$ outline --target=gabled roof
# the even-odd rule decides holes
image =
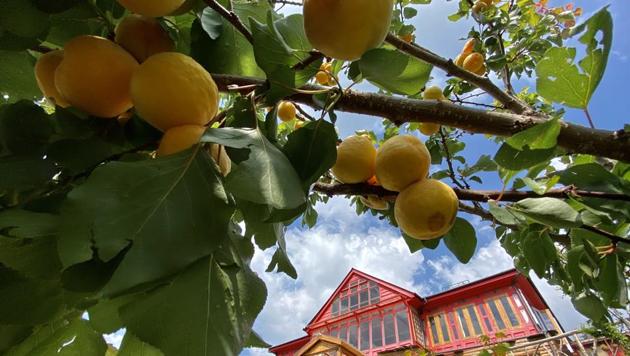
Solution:
[[[325,335],[318,335],[301,348],[295,353],[296,356],[309,355],[307,352],[318,344],[333,345],[338,347],[342,354],[352,356],[363,356],[363,354],[353,346],[342,340],[337,338]]]
[[[417,298],[419,300],[423,299],[415,293],[406,289],[400,287],[388,282],[356,269],[352,268],[332,294],[326,302],[309,322],[305,328],[317,321],[325,312],[335,299],[343,287],[348,284],[352,277],[357,276],[376,283],[380,286],[391,290],[409,299]]]

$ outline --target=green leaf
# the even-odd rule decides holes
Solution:
[[[56,240],[53,236],[48,236],[35,239],[7,238],[0,236],[0,264],[20,273],[26,277],[48,279],[58,278],[61,270],[61,264],[58,258]]]
[[[381,48],[377,48],[366,52],[359,61],[359,67],[363,77],[382,89],[389,91],[396,94],[412,95],[419,94],[429,79],[433,67],[425,62],[412,57],[399,51]]]
[[[92,173],[86,183],[71,191],[62,209],[62,223],[59,244],[60,256],[65,267],[92,259],[92,247],[97,249],[99,258],[106,262],[114,258],[124,249],[130,247],[106,288],[106,293],[114,294],[123,290],[170,275],[218,248],[227,233],[229,220],[233,210],[232,203],[226,194],[211,158],[203,150],[189,151],[159,159],[130,162],[113,162],[98,168]]]
[[[282,272],[286,274],[293,279],[297,279],[297,272],[291,262],[289,258],[287,253],[286,242],[283,235],[278,238],[278,247],[271,260],[265,272],[270,272],[277,268],[278,273]]]
[[[520,217],[509,210],[499,206],[495,201],[489,201],[488,204],[490,212],[496,220],[502,224],[507,225],[517,225],[522,222],[522,219],[518,218]]]
[[[572,299],[572,302],[576,310],[590,319],[596,321],[600,320],[606,315],[607,311],[601,300],[592,294],[587,294],[583,293]]]
[[[104,355],[107,349],[107,345],[100,334],[91,329],[87,321],[79,319],[57,328],[54,333],[50,334],[46,332],[34,334],[17,347],[9,351],[5,356],[49,355],[69,356],[84,355]]]
[[[530,266],[540,278],[546,277],[547,272],[555,261],[558,259],[557,252],[552,240],[547,233],[538,232],[534,231],[530,231],[525,237],[521,243],[521,248],[524,256]]]
[[[628,301],[628,291],[626,279],[624,275],[624,265],[619,261],[619,257],[615,254],[611,254],[600,260],[599,265],[600,272],[595,281],[595,284],[602,293],[606,304],[617,307],[625,307]]]
[[[32,239],[54,235],[57,231],[58,220],[56,216],[51,214],[39,213],[18,209],[11,209],[0,212],[0,235],[26,239]]]
[[[249,150],[248,158],[238,164],[226,178],[226,186],[238,199],[245,200],[255,203],[269,206],[279,210],[289,210],[301,206],[305,201],[305,195],[298,175],[288,159],[277,147],[270,143],[260,130],[252,129],[224,128],[220,129],[208,129],[201,140],[205,142],[213,142],[229,147]]]
[[[520,132],[507,139],[506,141],[509,145],[518,150],[522,150],[526,146],[533,150],[546,149],[554,148],[557,144],[557,138],[561,129],[561,125],[558,118],[554,118],[542,123],[538,124],[526,130]]]
[[[288,135],[287,142],[283,147],[283,151],[297,172],[302,182],[302,187],[306,190],[334,165],[336,158],[336,144],[338,138],[335,129],[333,125],[323,120],[320,120],[310,123]]]
[[[25,0],[0,0],[0,7],[2,10],[0,13],[0,24],[2,24],[2,29],[20,37],[27,38],[33,38],[44,39],[50,25],[48,15],[44,13],[34,6],[31,1]]]
[[[466,220],[461,218],[457,218],[454,225],[449,232],[445,235],[443,239],[447,247],[461,263],[468,263],[474,254],[477,244],[477,239],[475,230],[471,224]]]
[[[260,205],[245,201],[239,201],[238,206],[242,213],[246,229],[245,236],[248,238],[254,237],[256,243],[262,251],[275,245],[278,240],[284,235],[284,224],[277,222],[269,223],[265,222],[269,217],[271,213],[271,209],[264,205]]]
[[[0,186],[0,190],[13,189],[20,191],[36,188],[50,180],[59,170],[51,160],[45,160],[39,155],[19,155],[0,158]]]
[[[117,356],[164,356],[164,354],[158,349],[142,341],[135,336],[129,331],[127,331],[124,337],[119,350]]]
[[[548,161],[555,156],[555,148],[550,149],[532,150],[524,146],[522,150],[517,150],[505,142],[500,148],[494,158],[497,164],[502,167],[514,171],[518,171],[532,167],[542,162]]]
[[[34,72],[35,58],[27,52],[16,52],[0,50],[0,102],[15,102],[21,99],[33,100],[42,96],[35,79]],[[2,95],[8,95],[8,98],[2,98]]]
[[[12,325],[0,325],[0,353],[6,356],[5,352],[11,347],[19,343],[31,334],[32,328],[28,326]]]
[[[6,151],[16,154],[34,155],[41,154],[44,146],[47,145],[53,133],[53,124],[50,118],[41,107],[37,106],[31,101],[22,100],[14,104],[2,106],[0,109],[0,146]]]
[[[245,347],[266,348],[272,347],[268,343],[263,340],[262,338],[256,331],[252,330],[250,334],[250,336],[245,345]]]
[[[577,227],[581,225],[579,218],[579,213],[568,204],[560,199],[544,197],[545,198],[530,198],[524,199],[510,206],[508,209],[525,216],[533,220],[542,224],[549,225],[554,227],[563,228]]]
[[[409,236],[403,232],[401,232],[401,234],[403,238],[409,249],[410,253],[414,253],[424,248],[425,247],[421,240],[413,238]]]
[[[497,169],[497,165],[492,159],[489,155],[481,155],[475,164],[471,166],[467,166],[459,172],[465,177],[468,177],[476,173],[481,172],[493,171]]]
[[[266,297],[264,284],[245,264],[238,267],[230,266],[222,267],[222,262],[214,255],[197,262],[167,285],[148,294],[143,298],[120,309],[122,317],[126,323],[127,329],[144,341],[160,349],[167,355],[178,355],[184,350],[191,355],[228,355],[237,354],[248,339],[255,318],[263,307]]]
[[[120,297],[112,299],[102,299],[95,305],[87,309],[89,317],[89,322],[92,328],[101,333],[108,334],[113,333],[124,327],[124,323],[120,317],[119,310],[121,307],[129,303],[135,299],[135,295],[125,295]]]

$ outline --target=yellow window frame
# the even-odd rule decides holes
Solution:
[[[438,343],[436,345],[444,344],[445,343],[449,343],[453,341],[453,338],[448,323],[448,319],[446,313],[442,312],[441,313],[431,314],[427,319],[428,328],[430,339],[433,344],[433,331],[430,326],[431,326],[431,319],[434,318],[438,339]],[[438,317],[443,314],[447,333],[448,335],[449,341],[445,341],[443,332],[442,331],[441,319]]]
[[[520,320],[518,314],[516,313],[517,309],[515,307],[508,294],[501,294],[485,301],[488,305],[489,311],[489,317],[496,319],[490,308],[490,303],[493,303],[499,312],[499,314],[505,327],[505,328],[498,330],[506,330],[509,328],[513,328],[520,327]],[[517,324],[513,325],[504,308],[500,300],[501,297],[506,297],[507,301],[511,308],[514,315],[515,315]],[[499,327],[495,320],[495,324],[497,328]]]

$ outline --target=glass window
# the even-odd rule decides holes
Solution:
[[[501,316],[497,307],[494,301],[490,301],[487,303],[494,318],[497,326],[500,330],[502,330],[506,328],[505,323],[501,317]]]
[[[402,310],[404,311],[399,311],[396,315],[396,317],[398,337],[399,342],[409,340],[410,336],[408,319],[408,315],[406,310]]]
[[[362,289],[360,292],[359,298],[360,300],[360,307],[364,307],[368,305],[369,303],[368,290],[366,289]]]
[[[350,325],[348,332],[349,337],[348,338],[348,343],[355,347],[356,348],[358,347],[357,330],[357,325]]]
[[[358,308],[358,294],[355,288],[350,296],[350,310],[354,310]]]
[[[385,344],[388,345],[396,343],[396,339],[394,321],[394,316],[391,314],[389,314],[384,316],[383,321],[383,325],[385,337]]]
[[[349,340],[347,338],[347,328],[344,326],[340,327],[339,338],[345,341]]]
[[[444,314],[440,314],[438,318],[439,318],[441,330],[444,342],[449,342],[450,340],[447,323],[446,324],[445,316]]]
[[[339,300],[338,298],[334,300],[332,305],[332,309],[331,314],[332,312],[332,316],[337,316],[339,311]]]
[[[331,336],[336,338],[336,336],[337,338],[339,334],[339,330],[337,329],[332,329],[330,335]]]
[[[360,350],[367,350],[370,348],[369,331],[369,325],[368,321],[362,321],[360,325]]]
[[[370,304],[374,304],[378,303],[380,299],[379,288],[378,284],[374,283],[375,282],[370,281]]]
[[[487,314],[485,306],[483,304],[479,304],[481,305],[478,305],[479,311],[480,309],[481,316],[485,324],[486,328],[486,329],[488,332],[492,332],[493,329],[491,323]]]
[[[519,323],[518,318],[514,312],[507,298],[508,297],[504,295],[500,297],[500,301],[506,313],[511,325],[514,327],[519,326]]]
[[[343,314],[347,312],[348,310],[348,299],[347,297],[343,297],[341,300],[340,305],[341,303],[340,314]]]
[[[474,331],[476,335],[478,335],[482,334],[482,330],[479,321],[476,311],[473,305],[471,305],[467,307],[470,317],[473,328]]]
[[[433,342],[434,344],[438,344],[439,342],[436,323],[436,318],[437,317],[433,316],[431,317],[430,318],[430,325]]]
[[[466,337],[467,338],[471,336],[470,329],[469,331],[468,324],[464,315],[464,310],[465,309],[461,308],[457,310],[457,313],[461,329],[463,333],[464,337]]]
[[[448,320],[449,324],[451,327],[452,334],[454,339],[459,339],[459,334],[455,320],[453,312],[449,312],[448,316]]]
[[[372,327],[372,348],[382,347],[382,336],[381,325],[381,321],[380,317],[377,317],[372,319],[371,323]]]

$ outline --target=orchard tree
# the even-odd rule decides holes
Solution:
[[[533,273],[564,290],[578,311],[594,321],[605,323],[611,310],[627,308],[630,247],[630,136],[627,125],[614,132],[597,129],[588,112],[589,102],[604,74],[612,42],[612,17],[606,7],[584,20],[580,8],[548,6],[546,0],[459,0],[459,10],[444,22],[469,18],[475,21],[457,58],[445,58],[415,42],[415,28],[409,23],[419,11],[432,12],[431,0],[305,0],[302,14],[286,16],[279,10],[291,1],[191,0],[0,0],[0,221],[0,352],[10,355],[49,354],[112,355],[101,335],[127,328],[119,355],[234,355],[247,346],[266,346],[251,328],[268,295],[264,284],[249,266],[255,247],[275,251],[268,269],[298,278],[289,258],[284,232],[289,224],[316,225],[318,211],[334,195],[346,196],[361,214],[368,213],[399,227],[411,253],[443,243],[464,264],[472,258],[477,243],[475,231],[462,214],[476,215],[492,223],[498,240],[522,273]],[[340,112],[365,114],[365,128],[381,122],[382,131],[360,131],[348,138],[338,137],[335,127]],[[467,162],[464,135],[481,134],[500,148]],[[564,120],[566,107],[583,109],[590,127]],[[526,77],[536,78],[536,90],[518,90],[511,81]],[[442,88],[427,85],[433,71],[444,71],[449,78]],[[370,82],[378,91],[365,93],[351,88],[357,83]],[[484,185],[493,171],[503,184]],[[441,168],[428,176],[430,164]]]

